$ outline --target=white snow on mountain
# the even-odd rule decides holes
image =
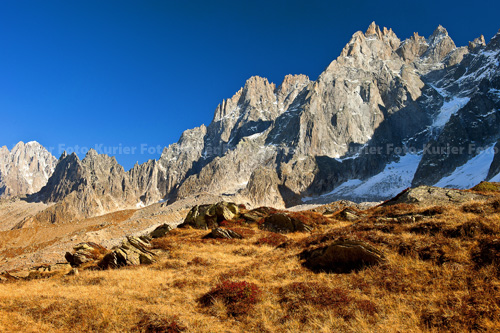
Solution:
[[[489,169],[494,157],[494,145],[491,146],[471,159],[465,164],[455,169],[455,171],[450,175],[443,178],[433,186],[452,188],[467,189],[476,185],[486,179]],[[491,181],[500,181],[500,175],[496,175]]]
[[[461,98],[459,97],[455,97],[450,100],[444,103],[434,121],[431,127],[436,128],[440,128],[444,127],[451,117],[454,114],[463,107],[469,102],[470,98],[466,97]]]
[[[382,172],[366,180],[352,179],[345,182],[335,188],[335,190],[322,196],[322,197],[341,198],[347,198],[363,200],[370,200],[376,197],[391,197],[396,195],[405,189],[410,187],[415,173],[422,157],[420,154],[407,154],[399,157],[399,161],[389,163]],[[303,201],[305,202],[314,200],[316,198],[304,198]]]

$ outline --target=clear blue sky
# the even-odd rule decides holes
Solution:
[[[218,103],[234,94],[251,75],[261,75],[278,85],[286,74],[305,74],[314,79],[336,57],[355,31],[365,30],[373,20],[381,26],[391,27],[400,38],[408,38],[415,30],[427,38],[439,24],[445,26],[459,47],[483,33],[488,41],[500,28],[500,6],[497,1],[314,1],[176,1],[46,0],[42,1],[0,0],[0,145],[7,145],[9,149],[17,142],[35,140],[47,147],[59,158],[60,148],[91,147],[136,147],[135,154],[116,154],[117,160],[128,170],[136,161],[143,162],[161,155],[154,147],[176,142],[183,130],[209,123]],[[151,149],[141,153],[141,147]]]

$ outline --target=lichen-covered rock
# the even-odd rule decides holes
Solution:
[[[215,228],[208,234],[203,237],[203,239],[211,239],[209,238],[218,239],[242,239],[243,237],[238,233],[232,230],[228,229],[219,228]]]
[[[77,267],[85,263],[94,261],[99,259],[103,257],[108,251],[106,248],[98,244],[91,242],[87,242],[81,243],[73,247],[74,253],[67,252],[65,255],[65,258],[72,266]]]
[[[253,223],[257,222],[270,215],[277,212],[275,209],[268,207],[259,207],[247,212],[241,214],[241,218],[247,223]]]
[[[219,226],[219,223],[225,220],[228,221],[236,218],[239,214],[239,208],[235,203],[225,202],[223,201],[218,203],[210,205],[198,205],[193,207],[187,215],[183,223],[178,227],[180,228],[189,226],[198,229],[202,229],[215,228]]]
[[[355,221],[359,219],[360,217],[358,212],[348,207],[346,208],[345,208],[336,215],[334,216],[338,219],[344,220],[347,221]]]
[[[301,232],[308,232],[312,231],[312,227],[309,226],[294,218],[282,213],[276,213],[278,214],[273,214],[265,218],[263,222],[259,227],[264,230],[280,233]]]
[[[169,224],[163,224],[159,226],[156,229],[150,233],[150,237],[154,239],[155,238],[160,238],[165,236],[172,228]]]
[[[337,273],[348,273],[362,269],[367,266],[382,264],[385,260],[384,255],[379,251],[366,243],[358,241],[340,240],[332,243],[326,246],[310,250],[306,250],[300,254],[301,259],[305,259],[304,266],[316,272],[323,271]]]
[[[143,237],[127,236],[120,246],[110,251],[99,245],[91,242],[78,244],[74,249],[75,253],[66,253],[66,260],[74,267],[79,267],[84,264],[87,266],[94,266],[96,265],[102,269],[115,268],[131,265],[150,264],[156,261],[156,254],[150,251],[149,237]]]
[[[141,238],[132,236],[128,236],[126,240],[121,244],[121,246],[113,251],[116,255],[116,262],[118,267],[131,265],[150,264],[156,261],[156,256],[153,252],[149,250],[150,246],[149,242],[148,242]],[[108,261],[112,258],[108,258],[106,260]],[[101,267],[105,264],[101,265]],[[114,263],[113,261],[110,262]]]

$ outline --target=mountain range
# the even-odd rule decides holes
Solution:
[[[495,153],[500,149],[500,31],[487,43],[482,35],[466,46],[457,47],[445,29],[440,25],[428,39],[416,34],[405,40],[400,40],[392,30],[371,23],[366,32],[356,32],[337,58],[331,62],[314,82],[304,75],[287,75],[279,86],[262,77],[252,76],[240,90],[217,106],[211,124],[184,131],[178,142],[166,147],[158,160],[150,160],[127,171],[113,158],[90,150],[82,161],[76,154],[63,154],[58,160],[36,142],[18,144],[10,151],[5,147],[0,148],[0,198],[28,194],[27,200],[34,202],[55,203],[33,218],[54,221],[98,215],[123,208],[144,206],[161,201],[169,203],[204,194],[221,196],[253,206],[268,205],[279,207],[344,199],[358,201],[376,201],[388,199],[408,187],[424,184],[467,189],[483,180],[500,180],[500,155]]]

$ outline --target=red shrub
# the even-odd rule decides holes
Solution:
[[[277,233],[268,233],[267,235],[259,239],[255,244],[258,245],[267,245],[276,247],[286,242],[289,239],[285,236]]]
[[[227,280],[223,281],[199,299],[200,303],[205,306],[212,305],[215,299],[221,300],[227,307],[228,314],[235,316],[248,313],[253,307],[256,304],[260,301],[261,291],[257,285],[245,281],[235,282]]]
[[[290,315],[299,316],[300,320],[304,322],[307,320],[308,316],[307,306],[312,306],[320,308],[326,308],[330,309],[338,316],[346,320],[352,319],[355,308],[369,316],[375,315],[378,311],[376,305],[372,302],[368,300],[357,300],[350,295],[348,290],[340,288],[332,288],[316,282],[296,282],[280,288],[279,293],[281,297],[280,302],[287,308]]]
[[[220,225],[218,226],[227,227],[225,228],[238,227],[244,225],[245,221],[244,219],[236,219],[234,220],[229,220],[231,221],[224,220],[218,224]]]
[[[234,227],[229,229],[239,234],[244,238],[248,238],[251,237],[256,234],[255,230],[250,229],[248,228]]]
[[[287,215],[292,218],[296,219],[305,224],[309,226],[327,225],[332,223],[332,221],[328,218],[319,213],[308,211],[302,211],[300,212],[288,212]]]

